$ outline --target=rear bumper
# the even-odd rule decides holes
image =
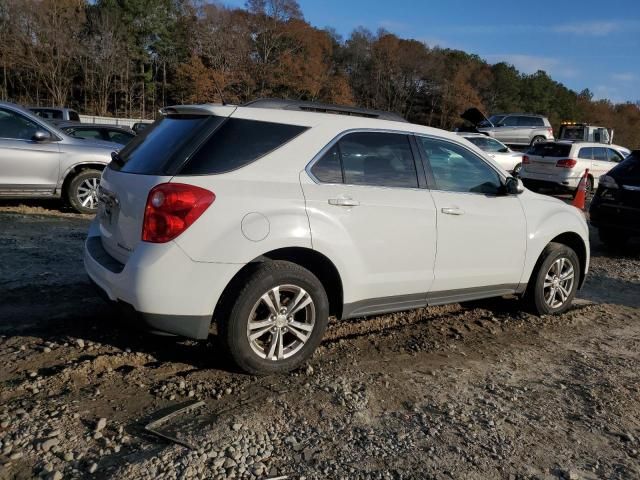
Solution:
[[[158,244],[140,243],[123,266],[104,250],[96,229],[92,224],[84,249],[84,266],[89,277],[107,299],[118,304],[153,330],[198,339],[207,338],[214,310],[220,296],[231,279],[243,265],[229,264],[194,262],[173,242]]]
[[[535,173],[531,172],[524,168],[520,171],[520,177],[525,185],[529,184],[533,186],[557,188],[573,190],[577,188],[581,177],[579,176],[573,176],[568,171],[566,175]]]

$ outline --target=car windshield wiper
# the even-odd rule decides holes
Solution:
[[[119,152],[115,151],[113,152],[111,152],[111,157],[113,162],[120,167],[124,166],[124,161],[120,155]]]

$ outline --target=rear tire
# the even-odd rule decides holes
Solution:
[[[323,285],[310,271],[296,264],[285,261],[272,261],[259,265],[238,293],[235,301],[231,307],[227,317],[218,319],[218,326],[222,343],[235,364],[242,370],[251,374],[268,374],[286,372],[303,364],[313,353],[320,343],[328,322],[329,302]]]
[[[580,261],[574,250],[564,244],[550,243],[541,254],[528,285],[526,296],[535,312],[540,315],[560,314],[569,309],[576,293],[581,273]]]
[[[69,183],[66,192],[66,197],[68,202],[73,209],[80,213],[87,214],[92,214],[97,211],[98,201],[98,191],[101,175],[101,171],[93,169],[85,169],[76,174]]]
[[[547,141],[547,138],[543,136],[535,136],[532,140],[530,146],[532,146],[538,143],[545,142]]]

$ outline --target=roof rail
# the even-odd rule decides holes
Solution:
[[[376,119],[400,122],[408,122],[403,117],[395,113],[356,107],[328,104],[317,102],[280,99],[263,98],[247,102],[241,107],[264,108],[278,109],[285,110],[297,110],[311,112],[327,113],[351,116],[357,116]]]

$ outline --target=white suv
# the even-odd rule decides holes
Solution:
[[[243,106],[200,105],[165,108],[163,118],[129,143],[102,174],[99,212],[89,231],[84,258],[87,273],[112,301],[117,301],[155,330],[203,340],[215,320],[222,343],[237,365],[252,374],[290,370],[306,360],[321,341],[329,316],[343,319],[510,294],[526,297],[540,314],[565,312],[585,277],[589,263],[588,228],[580,211],[557,200],[527,191],[475,146],[453,133],[404,122],[393,114],[310,103],[262,100]]]
[[[590,169],[587,180],[587,190],[592,191],[598,187],[598,179],[631,153],[628,149],[615,145],[606,145],[590,142],[578,142],[559,141],[555,142],[537,143],[523,156],[522,167],[519,174],[526,186],[533,189],[540,187],[560,188],[566,190],[575,190],[586,170]]]

